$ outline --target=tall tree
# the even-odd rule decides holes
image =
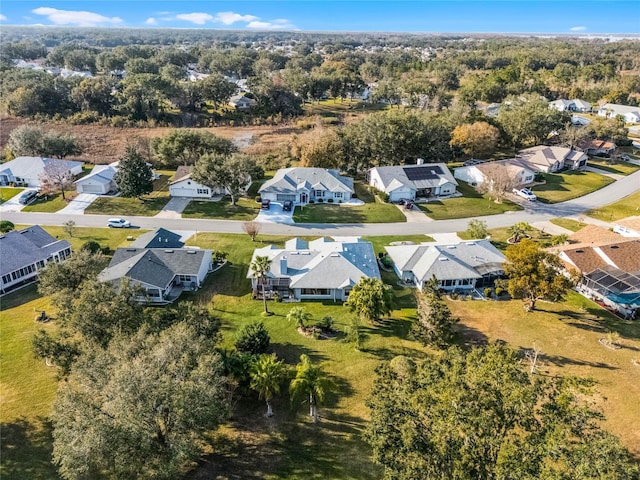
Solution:
[[[313,419],[316,424],[318,420],[318,406],[323,404],[327,394],[335,389],[335,384],[328,378],[319,365],[314,365],[306,354],[302,354],[299,362],[296,367],[296,377],[291,381],[289,389],[290,398],[292,405],[299,405],[307,397],[309,404],[309,414]]]
[[[638,467],[616,438],[603,431],[598,422],[601,417],[586,399],[591,391],[589,382],[572,379],[531,377],[523,368],[517,351],[498,345],[466,352],[452,347],[437,356],[429,356],[417,365],[407,358],[399,357],[378,368],[372,392],[366,403],[372,415],[364,438],[372,446],[374,460],[385,468],[385,478],[401,480],[437,479],[536,479],[603,478],[632,480],[638,473]]]
[[[573,282],[561,273],[562,265],[557,256],[543,251],[536,242],[525,239],[518,243],[508,246],[505,254],[507,262],[503,265],[505,273],[508,277],[507,291],[514,298],[521,298],[524,302],[525,311],[533,311],[537,301],[543,299],[554,301],[558,300],[571,286]]]
[[[345,304],[350,310],[354,312],[361,318],[370,322],[375,322],[383,315],[389,315],[394,307],[394,297],[391,288],[378,279],[374,278],[362,277],[350,292],[348,300]]]
[[[250,388],[259,393],[259,398],[265,400],[267,407],[266,417],[274,416],[271,403],[272,398],[280,392],[281,385],[287,374],[287,368],[282,362],[278,360],[275,353],[270,355],[261,354],[251,367],[250,372]]]
[[[117,337],[106,350],[90,349],[78,360],[70,377],[61,387],[54,403],[52,417],[54,428],[53,458],[62,477],[68,479],[105,477],[114,478],[166,479],[179,477],[186,467],[200,454],[199,445],[206,433],[216,428],[228,415],[228,390],[221,360],[211,343],[198,336],[192,328],[182,323],[157,334],[142,329],[131,338]]]
[[[124,155],[119,160],[118,169],[114,177],[114,181],[117,185],[122,197],[134,197],[138,198],[153,191],[153,171],[144,158],[135,148],[128,146]]]
[[[236,204],[237,197],[241,195],[247,186],[251,181],[251,173],[255,168],[255,163],[246,156],[239,154],[234,154],[230,156],[226,156],[221,154],[205,154],[197,160],[192,172],[191,176],[193,180],[206,186],[212,189],[222,186],[231,199],[232,206]]]
[[[458,147],[462,149],[464,153],[472,157],[485,158],[494,153],[500,137],[500,133],[498,129],[486,122],[475,122],[475,123],[456,126],[452,133],[452,137],[450,143],[453,147]]]
[[[515,187],[519,185],[517,178],[509,166],[503,164],[491,163],[486,163],[481,166],[484,181],[476,187],[479,192],[485,194],[496,203],[502,203],[507,193],[510,193]]]
[[[158,137],[153,139],[151,145],[153,151],[160,161],[167,166],[190,165],[194,165],[199,158],[206,154],[216,154],[228,156],[237,151],[237,147],[229,140],[217,136],[208,132],[203,132],[195,130],[183,129],[175,129],[165,136],[160,138]]]
[[[42,144],[42,139],[45,133],[40,127],[28,125],[22,125],[13,130],[10,134],[7,144],[7,147],[14,157],[23,156],[38,156],[41,154]]]
[[[257,279],[262,288],[262,293],[264,305],[264,315],[270,315],[267,304],[266,291],[266,285],[268,277],[271,267],[271,260],[266,256],[256,256],[254,260],[250,265],[250,269],[252,273],[253,278]]]
[[[460,320],[453,316],[446,303],[439,292],[438,282],[435,277],[426,283],[423,292],[415,291],[417,309],[416,316],[411,328],[411,333],[413,337],[424,345],[429,345],[444,349],[450,345],[454,337],[453,325]]]
[[[65,192],[73,187],[74,175],[69,170],[67,166],[64,162],[54,162],[48,161],[45,165],[42,173],[39,178],[41,185],[41,190],[46,193],[54,193],[60,191],[64,200],[66,197]]]

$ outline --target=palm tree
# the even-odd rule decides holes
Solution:
[[[321,366],[313,365],[308,355],[304,354],[300,356],[300,362],[296,367],[296,376],[291,382],[289,389],[290,397],[292,405],[301,403],[302,399],[308,395],[310,410],[310,414],[315,424],[318,420],[318,413],[317,406],[323,403],[328,392],[335,389],[334,383],[324,375]]]
[[[508,232],[510,233],[514,243],[518,243],[522,239],[527,237],[527,232],[532,228],[529,224],[525,222],[519,222],[508,228]]]
[[[298,306],[292,308],[289,312],[286,317],[288,321],[293,321],[297,323],[299,329],[305,329],[305,322],[311,321],[311,314],[303,307]]]
[[[273,412],[271,404],[271,398],[280,392],[280,386],[286,375],[286,367],[282,362],[278,360],[276,354],[267,355],[263,353],[252,365],[250,371],[250,388],[258,392],[260,399],[265,399],[267,406],[267,411],[266,415],[269,417],[273,416]]]
[[[250,267],[253,273],[253,277],[261,283],[262,287],[262,292],[264,304],[264,312],[266,316],[270,314],[267,304],[266,292],[266,282],[271,265],[271,260],[266,256],[256,256]]]

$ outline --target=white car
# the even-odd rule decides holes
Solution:
[[[530,201],[534,201],[538,198],[536,196],[530,189],[526,188],[523,188],[521,189],[513,189],[513,193]]]
[[[113,228],[130,228],[131,226],[130,222],[124,219],[120,218],[112,218],[108,220],[108,227]]]

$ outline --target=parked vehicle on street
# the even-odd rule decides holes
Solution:
[[[527,188],[524,188],[520,189],[513,189],[513,193],[517,195],[530,201],[534,201],[537,200],[537,196],[529,189]]]
[[[108,220],[108,227],[113,228],[129,228],[131,227],[131,223],[127,220],[120,218],[112,218]]]

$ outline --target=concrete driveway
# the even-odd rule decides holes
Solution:
[[[197,199],[186,197],[172,197],[166,205],[162,209],[159,213],[154,216],[157,218],[162,218],[177,219],[182,218],[182,213],[187,206],[191,200],[195,200]]]
[[[274,223],[291,224],[295,223],[292,217],[293,213],[293,209],[287,212],[282,210],[282,204],[278,202],[270,202],[270,209],[261,209],[258,215],[255,220],[259,222]]]
[[[83,193],[78,195],[65,207],[56,213],[62,214],[75,215],[80,215],[84,214],[85,209],[99,197],[97,194]]]
[[[0,212],[20,212],[26,205],[20,204],[18,200],[23,193],[31,190],[35,191],[38,189],[32,188],[27,188],[22,191],[2,204],[0,206]]]

